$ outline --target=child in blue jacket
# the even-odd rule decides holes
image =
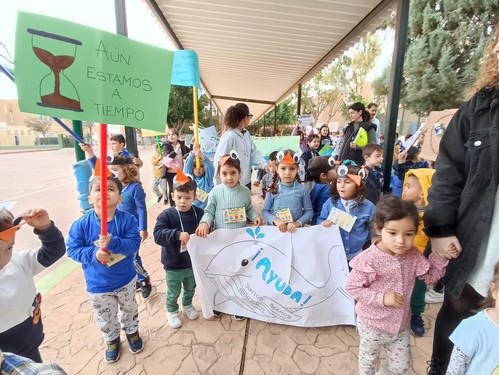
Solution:
[[[331,197],[323,206],[319,217],[316,223],[328,227],[341,221],[340,232],[346,255],[348,262],[352,259],[370,244],[370,227],[374,218],[375,208],[374,204],[365,198],[365,186],[359,173],[360,169],[352,160],[346,160],[337,169],[337,180],[332,182]]]
[[[123,325],[132,353],[137,353],[143,350],[143,341],[139,335],[138,306],[135,297],[136,270],[134,264],[134,260],[139,248],[141,240],[136,219],[131,214],[118,210],[117,206],[121,199],[122,183],[115,177],[108,177],[107,219],[108,235],[101,236],[101,201],[100,196],[101,184],[99,178],[93,178],[90,183],[89,201],[95,209],[73,223],[70,229],[67,241],[67,253],[69,257],[82,264],[87,289],[97,322],[107,346],[105,353],[105,361],[109,363],[116,362],[120,355],[120,332]],[[117,318],[118,310],[121,310],[121,325]]]
[[[194,146],[194,150],[190,153],[185,162],[183,172],[192,176],[197,185],[197,189],[195,193],[196,197],[193,205],[203,209],[206,208],[208,201],[208,195],[214,186],[213,180],[214,174],[214,167],[210,160],[202,152],[199,148],[199,146]],[[196,157],[200,157],[200,168],[196,167]]]

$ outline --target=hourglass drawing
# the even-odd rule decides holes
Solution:
[[[77,47],[82,45],[81,41],[64,36],[28,28],[27,31],[31,34],[32,48],[36,56],[39,60],[50,68],[51,72],[42,78],[40,82],[40,101],[36,104],[40,106],[80,112],[84,112],[80,104],[80,98],[77,90],[75,86],[64,72],[67,69],[75,62]]]

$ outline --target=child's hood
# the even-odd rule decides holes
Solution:
[[[429,189],[431,185],[432,178],[436,170],[429,168],[418,168],[416,169],[411,169],[406,172],[403,185],[404,189],[406,185],[407,177],[412,176],[416,177],[421,186],[425,205],[429,204],[428,203],[427,198]]]

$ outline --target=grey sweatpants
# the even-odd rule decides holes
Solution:
[[[105,293],[88,293],[94,312],[97,324],[101,331],[106,342],[112,341],[120,336],[120,323],[118,320],[118,306],[121,312],[120,321],[126,334],[132,334],[138,331],[139,324],[138,317],[138,305],[135,299],[135,289],[136,277],[131,282],[116,290]]]

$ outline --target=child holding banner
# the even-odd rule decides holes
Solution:
[[[268,225],[276,225],[281,232],[291,232],[298,228],[310,223],[313,216],[313,211],[308,190],[304,185],[300,184],[298,176],[298,164],[300,161],[299,157],[290,150],[280,151],[277,155],[277,173],[266,197],[263,208],[262,213]]]
[[[193,204],[198,207],[204,209],[208,202],[208,195],[213,188],[214,167],[210,160],[203,154],[198,145],[194,145],[194,150],[190,153],[185,162],[184,169],[184,173],[194,176],[194,180],[197,186],[197,190],[195,193],[195,200]],[[195,164],[195,159],[197,156],[200,160],[200,165],[198,168]]]
[[[405,374],[410,365],[410,340],[409,327],[411,294],[417,278],[427,283],[434,283],[444,275],[448,260],[439,257],[432,253],[427,260],[413,244],[419,223],[418,210],[414,204],[393,196],[385,196],[377,204],[374,227],[381,238],[350,262],[352,269],[346,285],[347,292],[357,301],[355,308],[357,315],[357,328],[360,337],[359,354],[359,375],[374,375],[382,347],[386,348],[387,360],[380,373],[388,374]]]
[[[158,216],[154,231],[154,241],[161,246],[161,261],[164,267],[166,274],[167,291],[166,296],[167,318],[170,328],[180,328],[182,324],[179,314],[179,307],[177,302],[183,285],[184,290],[182,300],[183,312],[190,321],[198,318],[199,314],[192,305],[192,301],[195,291],[196,284],[189,254],[186,246],[190,238],[190,235],[194,233],[204,213],[203,209],[193,206],[196,195],[197,185],[191,178],[186,176],[179,170],[174,182],[172,195],[175,202],[175,207],[171,207],[165,210]]]
[[[240,183],[241,173],[241,165],[236,153],[233,149],[230,154],[222,156],[218,164],[217,173],[223,184],[215,186],[209,194],[207,207],[199,225],[196,230],[196,234],[201,237],[206,238],[209,232],[210,226],[213,225],[213,230],[220,229],[231,229],[247,227],[247,217],[257,226],[262,225],[262,218],[258,215],[253,206],[249,189]]]
[[[142,242],[146,240],[148,236],[147,225],[147,211],[145,197],[145,193],[140,182],[138,174],[138,169],[131,158],[118,155],[109,163],[109,170],[115,174],[123,186],[122,194],[122,198],[118,205],[119,210],[132,214],[138,222],[138,228]],[[135,266],[138,278],[137,282],[136,289],[140,290],[143,298],[149,298],[152,289],[149,275],[142,265],[142,260],[137,252],[135,260]]]
[[[241,175],[241,165],[236,152],[233,149],[230,154],[222,156],[218,163],[217,176],[223,183],[214,187],[210,193],[208,198],[208,202],[205,212],[195,233],[200,237],[207,238],[211,224],[214,230],[219,229],[229,229],[242,228],[247,226],[247,217],[258,227],[262,224],[262,219],[253,208],[250,190],[245,186],[241,185],[240,181]],[[235,316],[235,320],[244,320],[245,318],[241,316]],[[220,316],[222,312],[214,311],[215,316]]]
[[[325,227],[329,227],[334,224],[339,224],[342,240],[348,262],[360,253],[360,252],[370,244],[370,227],[374,217],[375,208],[374,204],[365,198],[365,187],[362,177],[365,176],[365,171],[359,167],[351,160],[347,160],[337,167],[337,179],[331,183],[331,198],[324,203],[320,214],[317,220],[317,224],[321,224]]]
[[[132,352],[137,353],[143,350],[143,341],[139,335],[138,308],[135,296],[136,271],[134,265],[134,260],[139,248],[141,239],[137,229],[138,225],[137,220],[130,214],[117,209],[123,187],[119,179],[113,176],[108,176],[108,198],[107,203],[108,217],[103,219],[108,221],[108,236],[101,236],[101,205],[100,178],[94,177],[89,184],[89,201],[95,209],[73,223],[69,231],[67,242],[67,253],[70,258],[82,264],[87,289],[97,322],[107,346],[105,353],[105,362],[110,363],[116,362],[120,355],[120,337],[121,325],[117,318],[118,308],[122,311],[120,319]]]

